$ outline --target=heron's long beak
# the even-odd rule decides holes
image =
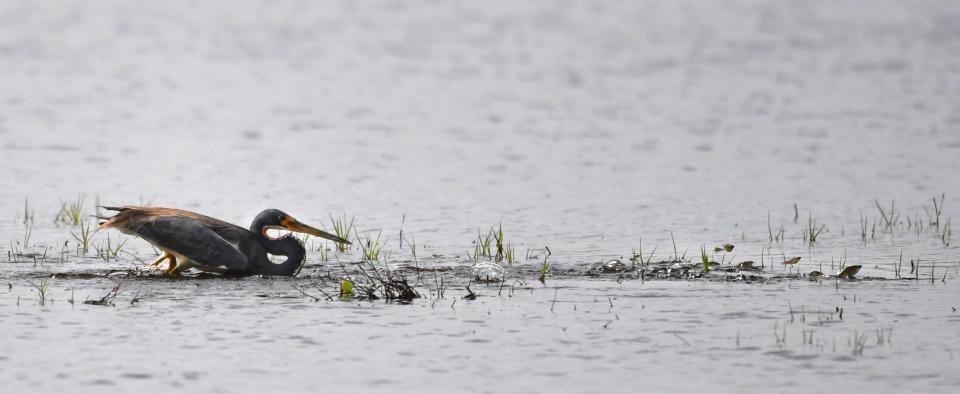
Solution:
[[[304,224],[292,218],[287,217],[280,222],[282,226],[293,232],[303,233],[326,239],[343,244],[351,245],[350,241],[329,233]]]

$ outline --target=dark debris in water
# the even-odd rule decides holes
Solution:
[[[859,278],[854,276],[860,269],[859,265],[848,267],[833,277],[818,271],[813,271],[807,274],[797,273],[783,273],[777,272],[771,267],[757,267],[753,261],[745,261],[738,264],[722,265],[715,262],[708,262],[709,272],[704,272],[702,263],[682,260],[668,260],[638,265],[629,265],[616,259],[605,262],[599,262],[590,265],[583,271],[583,275],[596,278],[615,277],[618,281],[628,279],[651,280],[686,280],[697,279],[719,281],[736,281],[750,283],[760,283],[768,281],[782,281],[808,279],[813,280],[835,279],[854,280],[868,279],[873,280],[882,280],[886,278]]]

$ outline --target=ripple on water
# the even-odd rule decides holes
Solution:
[[[144,373],[130,372],[128,373],[123,373],[119,376],[126,379],[130,379],[141,380],[150,379],[154,377],[153,375],[149,373]]]
[[[815,354],[800,354],[790,350],[777,350],[775,351],[766,352],[765,354],[769,355],[773,355],[788,359],[795,360],[812,360],[818,358],[819,356]]]
[[[93,379],[95,380],[91,380],[83,382],[80,384],[91,386],[112,386],[116,384],[111,380],[107,379]]]

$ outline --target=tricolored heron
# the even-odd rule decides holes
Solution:
[[[185,210],[154,207],[125,206],[121,207],[102,207],[119,213],[100,223],[100,229],[114,228],[124,233],[140,237],[164,252],[151,266],[157,267],[166,260],[171,261],[165,272],[175,275],[191,267],[204,271],[233,275],[297,275],[305,260],[305,248],[291,234],[274,239],[267,234],[267,230],[282,229],[311,235],[350,245],[348,240],[301,223],[287,214],[277,209],[267,209],[258,214],[248,230],[220,220]],[[272,263],[267,254],[287,256],[286,260],[280,263]]]

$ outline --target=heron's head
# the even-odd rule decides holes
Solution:
[[[351,245],[349,241],[335,235],[302,223],[284,212],[277,209],[267,209],[258,214],[254,221],[256,228],[252,228],[251,230],[259,233],[268,238],[273,239],[266,232],[271,229],[282,230],[307,234],[344,244]]]

